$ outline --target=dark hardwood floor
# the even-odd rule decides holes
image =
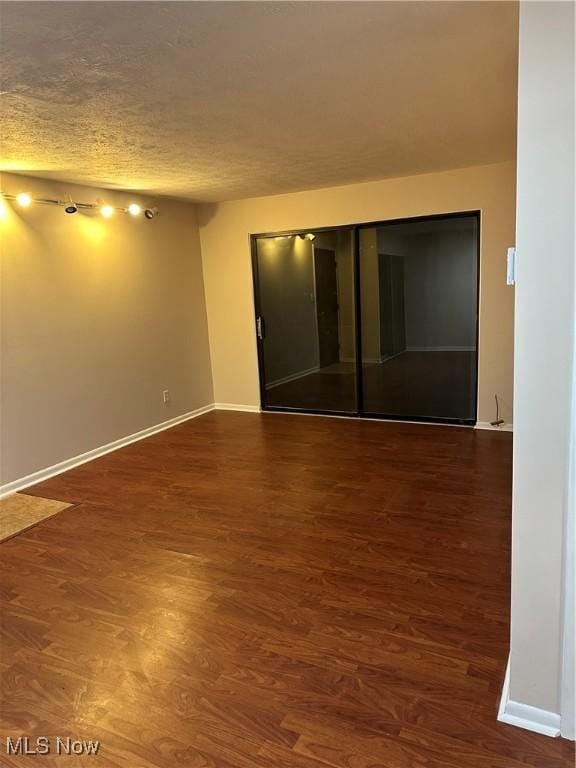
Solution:
[[[463,351],[412,351],[402,353],[381,363],[365,364],[363,368],[363,394],[364,412],[405,418],[448,419],[475,419],[476,353]],[[340,363],[266,390],[266,402],[270,406],[341,412],[356,412],[356,385],[355,364]]]
[[[0,750],[1,766],[268,768],[566,768],[573,765],[572,745],[497,723],[496,715],[508,646],[511,435],[457,428],[285,415],[213,412],[82,466],[26,491],[78,504],[0,545],[1,735],[70,736],[102,742],[96,757],[13,757]]]

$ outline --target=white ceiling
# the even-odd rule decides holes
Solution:
[[[514,157],[517,50],[517,4],[504,2],[4,2],[1,7],[2,123],[1,168],[35,175],[209,201],[272,194],[500,161]]]

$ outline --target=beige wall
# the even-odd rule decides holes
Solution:
[[[574,739],[574,588],[568,574],[573,565],[574,539],[568,539],[568,527],[574,536],[574,496],[569,504],[570,448],[570,416],[574,385],[574,103],[574,5],[562,2],[521,2],[520,29],[518,137],[518,201],[517,216],[518,276],[516,292],[515,408],[514,459],[510,700],[562,715],[562,731]],[[572,596],[563,609],[563,581]],[[566,659],[562,670],[563,621],[565,626]]]
[[[513,289],[505,285],[505,249],[514,243],[515,177],[514,162],[432,174],[400,178],[278,196],[199,206],[198,212],[207,302],[215,398],[217,402],[255,406],[259,404],[258,378],[249,239],[249,233],[266,232],[390,219],[437,213],[480,209],[482,213],[482,242],[479,371],[479,421],[490,421],[494,416],[494,393],[498,394],[502,403],[504,420],[512,422]]]
[[[2,311],[1,369],[2,377],[2,480],[3,484],[192,410],[213,402],[200,249],[193,205],[162,200],[161,215],[152,221],[118,215],[107,221],[98,215],[67,215],[56,207],[35,205],[25,211],[5,202],[0,224]],[[55,197],[71,192],[83,201],[94,201],[99,195],[120,206],[133,199],[124,193],[112,193],[3,174],[2,187],[7,194],[25,190],[36,196]],[[170,389],[172,401],[164,406],[162,390]]]

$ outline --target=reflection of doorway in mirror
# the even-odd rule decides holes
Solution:
[[[318,334],[319,360],[320,369],[328,367],[340,362],[339,322],[338,290],[336,256],[335,251],[323,248],[314,248],[314,254],[316,307]]]

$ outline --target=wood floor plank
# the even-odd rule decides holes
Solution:
[[[101,741],[99,755],[78,758],[74,765],[99,768],[429,768],[573,768],[573,745],[497,723],[496,714],[508,649],[509,617],[511,435],[467,429],[282,415],[212,412],[53,478],[26,492],[76,505],[0,544],[0,736],[71,736]],[[1,753],[0,765],[27,768],[33,758]],[[41,765],[71,766],[69,757],[50,754]]]

